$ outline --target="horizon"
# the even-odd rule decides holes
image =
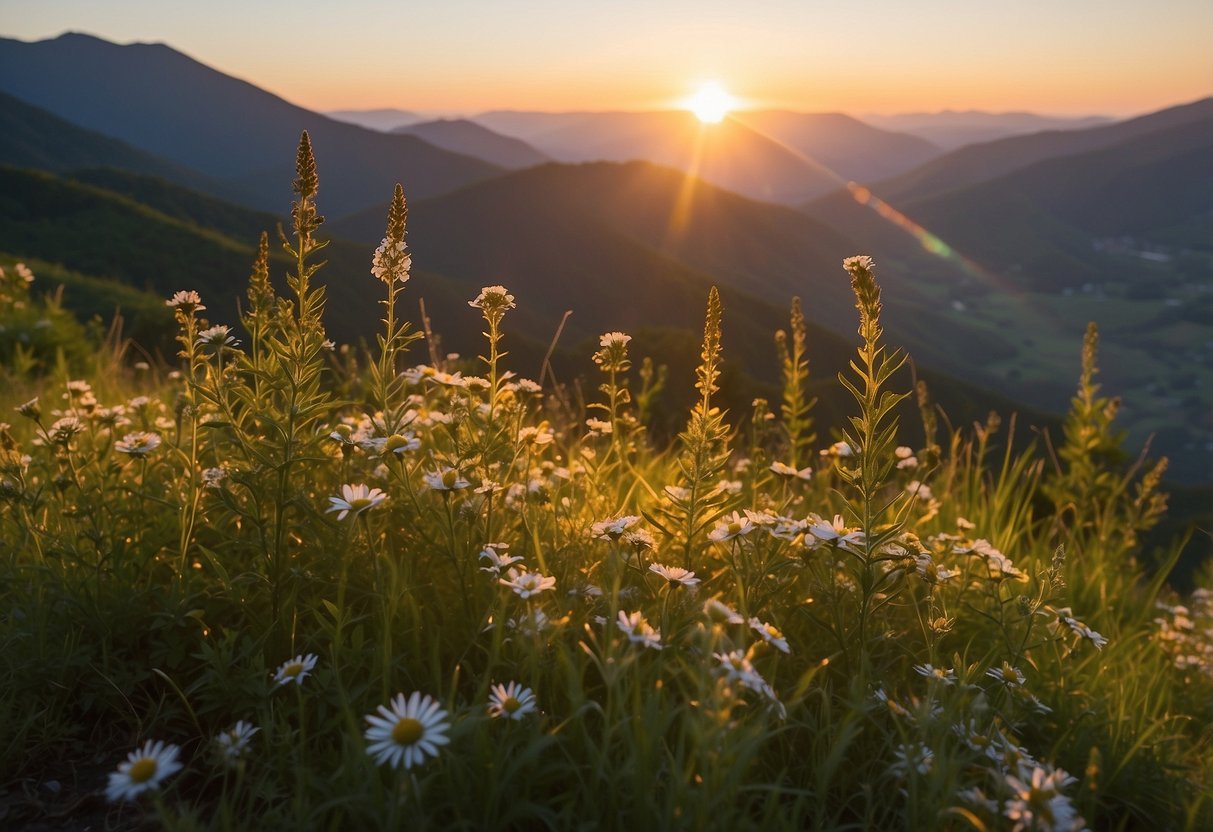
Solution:
[[[247,10],[228,0],[197,8],[166,8],[140,0],[97,4],[65,0],[12,14],[2,36],[28,41],[50,40],[72,31],[120,44],[164,44],[204,64],[314,111],[397,109],[450,118],[489,111],[598,112],[676,109],[703,84],[716,81],[737,99],[737,109],[880,116],[975,111],[996,114],[1023,112],[1061,118],[1132,116],[1213,95],[1213,62],[1204,43],[1213,31],[1213,5],[1193,0],[1164,0],[1146,13],[1132,0],[1054,9],[1042,0],[1030,0],[1012,10],[971,9],[949,0],[930,0],[927,7],[910,10],[882,0],[863,9],[811,9],[780,0],[750,13],[717,3],[674,2],[654,11],[631,1],[613,8],[569,9],[550,0],[481,9],[461,0],[442,8],[399,9],[368,0],[347,4],[338,15],[307,15],[281,2],[266,2]],[[307,62],[282,60],[301,44],[312,44]],[[0,10],[16,11],[16,0],[0,0]]]

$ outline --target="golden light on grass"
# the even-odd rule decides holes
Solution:
[[[736,99],[730,94],[717,82],[708,82],[684,102],[685,108],[693,113],[701,122],[710,124],[719,123],[737,104]]]

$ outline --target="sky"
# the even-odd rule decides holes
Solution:
[[[1201,0],[839,0],[442,0],[438,1],[306,0],[0,0],[0,35],[33,41],[76,30],[119,42],[163,42],[223,72],[242,78],[305,107],[318,110],[394,107],[432,114],[468,114],[491,109],[576,110],[647,109],[674,106],[705,82],[716,81],[748,106],[866,114],[964,109],[1025,110],[1058,115],[1131,115],[1213,94],[1213,1]]]

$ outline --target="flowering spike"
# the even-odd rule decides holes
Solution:
[[[297,176],[293,185],[293,191],[300,197],[292,207],[292,217],[296,234],[302,239],[309,239],[323,222],[323,217],[318,214],[315,204],[315,198],[318,191],[318,175],[309,135],[305,129],[301,135],[297,154],[296,169]]]
[[[710,290],[707,307],[703,345],[701,355],[701,363],[696,372],[697,377],[696,388],[702,392],[705,401],[709,400],[712,393],[718,390],[717,381],[719,377],[719,365],[721,349],[721,332],[722,306],[717,288],[713,286]]]
[[[859,333],[866,341],[874,342],[879,338],[881,331],[879,320],[881,310],[880,289],[873,276],[874,262],[870,256],[862,255],[844,259],[843,267],[850,275],[852,288],[856,296],[856,305],[860,313],[860,324]]]

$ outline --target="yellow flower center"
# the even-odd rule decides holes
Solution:
[[[773,625],[767,624],[765,627],[767,634],[774,639],[780,639],[783,637],[781,631]]]
[[[411,745],[420,740],[424,733],[424,727],[420,721],[409,717],[404,717],[399,720],[394,727],[391,734],[393,741],[400,745]]]
[[[458,472],[454,470],[448,470],[442,474],[442,483],[445,488],[450,489],[454,487],[458,479]]]
[[[349,504],[352,510],[359,510],[370,506],[372,501],[368,498],[357,498],[350,501]]]
[[[501,708],[506,712],[512,714],[519,710],[522,706],[522,703],[516,698],[512,696],[508,696],[502,703]]]
[[[293,662],[285,667],[282,672],[284,677],[291,678],[297,677],[302,672],[304,668],[303,664],[299,662]]]
[[[737,522],[729,522],[727,529],[729,534],[734,535],[738,534],[742,530],[742,525]]]
[[[155,774],[157,770],[157,762],[155,758],[149,757],[143,757],[131,765],[128,774],[129,779],[134,783],[143,783],[149,781]]]
[[[408,445],[408,440],[404,437],[398,434],[394,434],[387,439],[384,447],[386,452],[393,452]]]

